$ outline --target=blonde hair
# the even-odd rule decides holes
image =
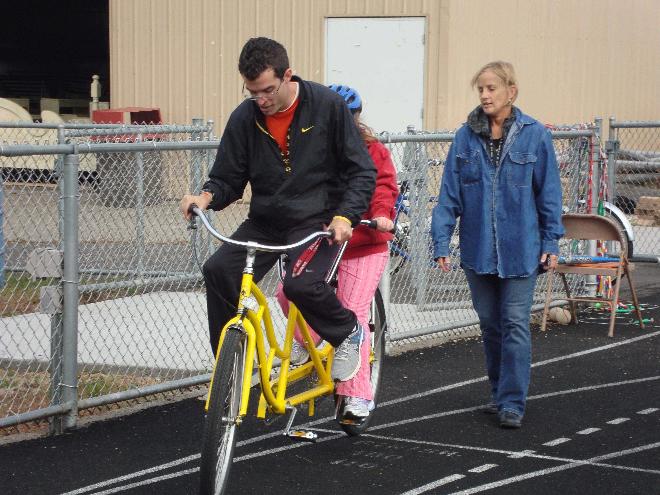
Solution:
[[[514,68],[511,63],[503,61],[494,61],[483,66],[473,77],[471,81],[472,88],[476,87],[479,78],[484,72],[489,71],[493,72],[497,77],[501,79],[506,86],[515,88],[515,93],[512,99],[514,102],[518,95],[518,89],[517,80]]]

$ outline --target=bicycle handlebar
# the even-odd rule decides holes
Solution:
[[[206,215],[197,205],[193,203],[188,210],[190,214],[199,217],[206,229],[210,232],[212,236],[221,241],[244,247],[253,247],[260,251],[275,252],[285,251],[299,247],[317,238],[331,238],[335,235],[333,230],[315,232],[309,235],[305,238],[293,244],[287,245],[265,245],[249,241],[238,241],[225,236],[216,231],[208,219]],[[366,226],[372,229],[377,229],[377,222],[375,219],[367,220],[364,219],[359,222],[360,225]],[[196,228],[194,217],[191,217],[190,224],[192,229]]]
[[[250,248],[265,252],[282,252],[291,250],[300,247],[317,238],[330,238],[334,237],[334,231],[330,230],[326,231],[320,231],[309,234],[308,236],[295,243],[284,245],[266,245],[250,241],[239,241],[225,236],[216,231],[202,210],[197,205],[192,204],[189,209],[190,213],[196,215],[202,222],[204,226],[213,237],[223,242],[243,247]],[[191,224],[194,224],[194,218],[191,218]]]

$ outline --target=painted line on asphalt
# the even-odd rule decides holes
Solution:
[[[165,470],[178,465],[193,461],[200,458],[200,454],[195,454],[157,466],[132,473],[109,480],[104,481],[68,492],[61,495],[78,495],[90,492],[97,489],[106,487],[110,485],[151,474],[155,472]]]
[[[554,446],[562,444],[571,441],[571,438],[562,437],[547,442],[542,444],[544,446]]]
[[[61,494],[64,495],[78,495],[89,493],[93,490],[166,469],[172,466],[198,459],[201,454],[194,454],[184,458],[111,479]],[[660,335],[660,330],[652,333],[618,342],[533,363],[532,367],[542,366],[560,361],[610,349]],[[479,382],[486,381],[488,377],[484,376],[479,378],[472,379],[414,394],[381,403],[378,407],[385,407],[412,400],[427,397],[431,395]],[[277,436],[281,436],[282,432],[272,432],[237,442],[237,448]],[[479,406],[426,416],[416,420],[428,419],[477,410],[484,406]],[[334,416],[328,416],[301,425],[300,428],[308,428],[312,426],[334,420]],[[553,392],[551,393],[527,397],[531,400],[559,395],[565,392]],[[656,380],[660,377],[650,377],[642,380],[630,380],[622,383],[635,383],[641,381]],[[593,390],[594,387],[585,387],[575,391]],[[375,427],[371,427],[370,430],[380,429],[386,425],[380,425]],[[595,387],[601,388],[610,385],[604,384]],[[398,422],[389,425],[405,424],[405,422]]]
[[[644,415],[650,414],[654,412],[658,411],[658,408],[649,408],[637,412],[637,414]]]
[[[438,487],[452,482],[460,479],[465,478],[465,475],[458,474],[454,474],[420,487],[405,492],[400,495],[418,495]]]
[[[602,430],[599,428],[592,427],[590,428],[584,429],[580,431],[576,432],[576,434],[583,435],[588,435]]]
[[[615,418],[615,419],[608,421],[607,420],[607,424],[616,425],[621,424],[630,420],[630,418]]]
[[[468,472],[475,473],[481,473],[496,467],[499,466],[496,464],[483,464],[485,465],[478,466],[474,468],[468,470]]]
[[[622,341],[578,352],[552,358],[534,363],[532,363],[531,367],[537,367],[569,359],[607,350],[621,346],[630,344],[660,335],[660,330],[652,333],[647,334]],[[415,399],[424,397],[456,388],[489,380],[486,375],[475,379],[468,380],[418,393],[387,401],[380,403],[378,407],[383,407],[393,405]]]
[[[563,465],[531,472],[489,483],[484,484],[468,489],[455,492],[449,495],[470,495],[488,490],[505,486],[529,479],[579,467],[586,465],[593,466],[599,466],[603,465],[597,461],[599,461],[642,452],[648,450],[660,448],[660,442],[658,442],[638,447],[591,458],[584,461],[573,462]],[[656,474],[660,474],[660,472],[655,471]]]
[[[528,458],[578,465],[585,465],[603,468],[660,475],[660,470],[654,469],[640,468],[607,463],[596,462],[595,460],[582,460],[542,454],[537,454],[532,451],[513,451],[479,446],[463,445],[423,440],[418,440],[400,437],[396,437],[385,435],[378,435],[367,433],[361,436],[395,442],[434,446],[435,447],[452,448],[458,450],[464,450],[497,454],[505,455],[509,458],[517,459]],[[643,446],[643,449],[660,447],[660,442],[650,444],[653,447]]]
[[[143,486],[174,478],[191,474],[199,471],[199,467],[195,467],[197,468],[193,468],[173,473],[162,475],[156,478],[152,478],[142,481],[123,486],[118,489],[114,488],[98,492],[94,492],[94,495],[108,495],[116,493],[120,491],[124,491]]]
[[[638,379],[635,379],[583,387],[561,391],[559,391],[543,394],[539,394],[528,397],[528,401],[541,399],[545,398],[596,390],[606,388],[660,380],[660,375]],[[482,408],[483,406],[478,406],[431,414],[414,418],[409,418],[369,427],[369,431],[375,431],[387,428],[404,425],[461,413],[474,411]]]
[[[507,457],[514,459],[518,459],[531,456],[529,454],[533,454],[537,451],[533,450],[522,450],[524,451],[517,452],[510,455]]]
[[[184,476],[198,472],[201,469],[198,467],[188,469],[159,476],[155,478],[149,478],[145,480],[115,487],[98,492],[93,492],[89,495],[109,495],[132,489],[137,487],[144,486],[179,477]],[[266,450],[247,455],[241,456],[234,458],[234,463],[276,453],[285,450],[289,450],[310,445],[310,443],[304,443],[300,443]],[[321,443],[327,441],[336,439],[344,436],[344,433],[318,439],[315,443]]]

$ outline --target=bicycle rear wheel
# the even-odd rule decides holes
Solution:
[[[371,380],[370,380],[374,403],[378,405],[380,387],[383,367],[383,363],[385,356],[385,344],[386,316],[383,300],[379,290],[377,289],[372,300],[370,312],[371,313],[369,325],[370,329],[371,351],[370,361],[371,373]],[[346,424],[340,423],[341,428],[350,436],[358,436],[366,431],[373,416],[373,411],[365,420],[358,424]]]
[[[232,462],[237,433],[237,420],[239,412],[246,351],[246,336],[239,328],[229,328],[226,333],[214,374],[208,411],[206,416],[201,456],[200,477],[200,494],[207,495],[219,495],[224,492],[227,482]]]

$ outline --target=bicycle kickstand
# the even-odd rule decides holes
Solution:
[[[285,429],[284,434],[286,436],[293,439],[311,442],[316,442],[318,435],[312,431],[298,430],[290,430],[297,412],[297,408],[287,405],[285,409],[290,411],[290,416]]]

